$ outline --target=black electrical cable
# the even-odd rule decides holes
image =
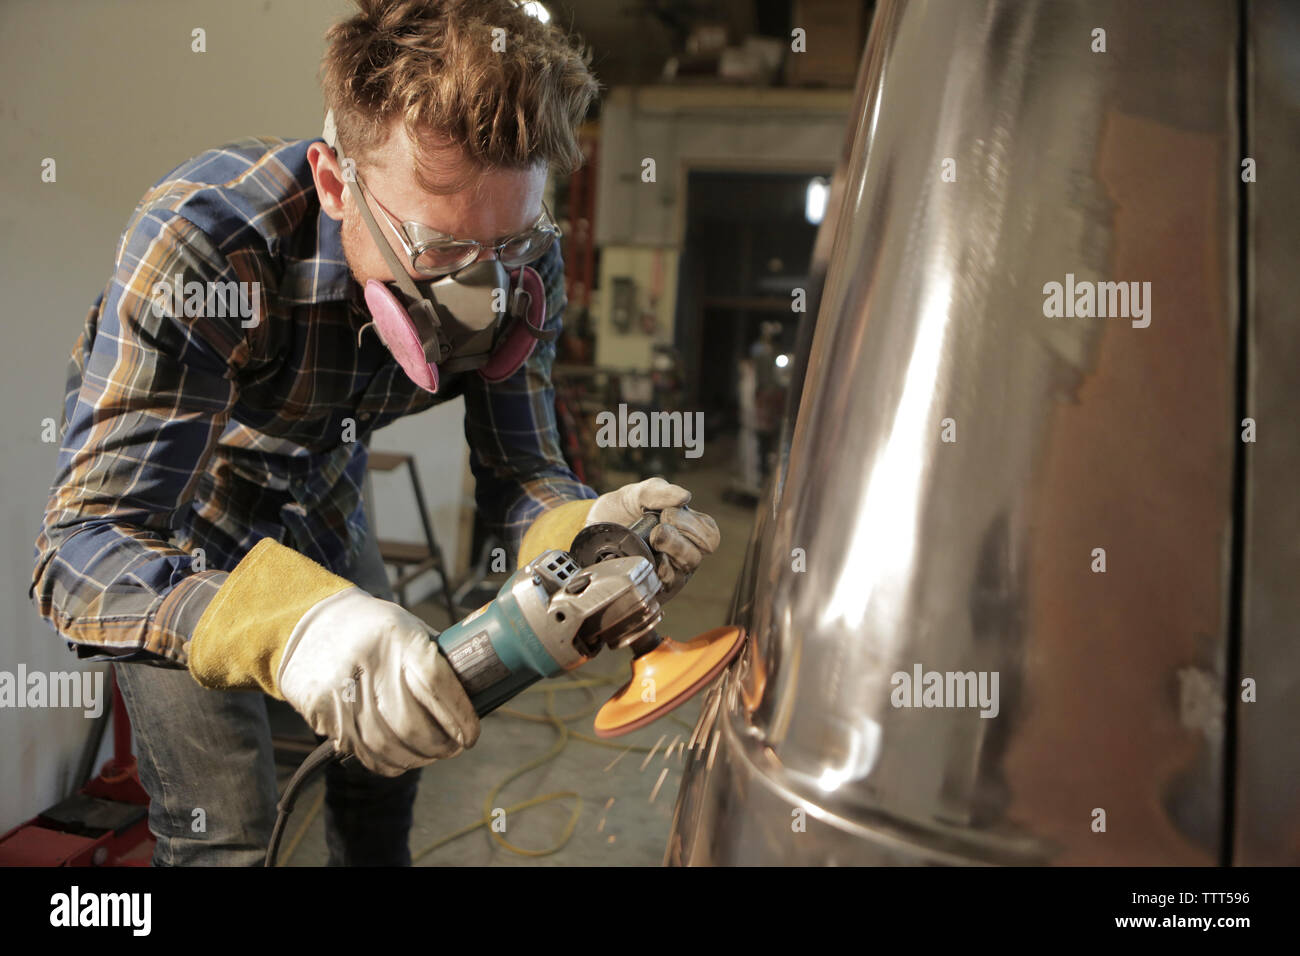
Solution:
[[[277,818],[268,847],[264,867],[274,867],[283,833],[291,814],[299,792],[308,780],[338,756],[331,741],[327,740],[316,748],[297,769],[289,781],[277,805]]]

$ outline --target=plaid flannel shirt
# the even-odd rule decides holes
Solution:
[[[475,371],[444,375],[436,397],[414,386],[372,330],[358,336],[369,315],[343,257],[339,224],[320,209],[306,155],[311,141],[251,139],[203,153],[175,169],[141,199],[118,245],[114,275],[92,309],[69,365],[57,472],[38,539],[32,594],[41,614],[85,658],[186,663],[188,639],[204,609],[239,560],[263,537],[272,537],[339,574],[350,568],[367,534],[361,491],[367,456],[363,441],[376,428],[459,395],[465,397],[465,428],[479,509],[515,554],[524,531],[539,513],[566,500],[596,497],[568,468],[559,448],[550,375],[555,344],[540,341],[525,366],[505,382],[490,386]],[[548,328],[561,328],[565,298],[559,244],[536,264],[547,290]],[[220,290],[247,291],[246,311]],[[175,286],[200,295],[196,300],[167,295]]]

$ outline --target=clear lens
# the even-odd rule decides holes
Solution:
[[[427,275],[439,275],[456,271],[469,265],[478,258],[479,248],[478,243],[454,241],[430,245],[421,250],[414,263],[416,270]]]
[[[538,229],[524,236],[512,239],[500,247],[499,256],[504,265],[511,267],[520,266],[531,263],[548,251],[554,240],[555,234],[551,229]]]

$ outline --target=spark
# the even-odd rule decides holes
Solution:
[[[653,803],[668,773],[669,767],[664,767],[649,797],[649,802]]]
[[[604,768],[604,772],[609,772],[632,748],[630,746],[621,752]]]
[[[597,828],[598,833],[603,832],[605,826],[607,813],[614,803],[615,802],[615,798],[611,796],[607,800],[604,805],[606,813],[602,815]]]
[[[660,746],[666,738],[666,734],[661,736],[652,749],[647,755],[640,768],[643,772],[650,762]]]

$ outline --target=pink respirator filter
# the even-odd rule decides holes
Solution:
[[[438,388],[439,376],[436,365],[426,360],[423,347],[416,329],[404,307],[384,284],[371,278],[366,284],[364,295],[366,303],[380,337],[406,373],[420,387],[435,394]]]
[[[514,322],[502,341],[492,353],[487,363],[478,370],[481,377],[490,383],[500,382],[510,377],[530,356],[538,340],[520,324]],[[528,306],[525,319],[534,329],[542,330],[545,320],[545,294],[540,276],[533,268],[526,266],[511,273],[511,279],[527,294]]]

